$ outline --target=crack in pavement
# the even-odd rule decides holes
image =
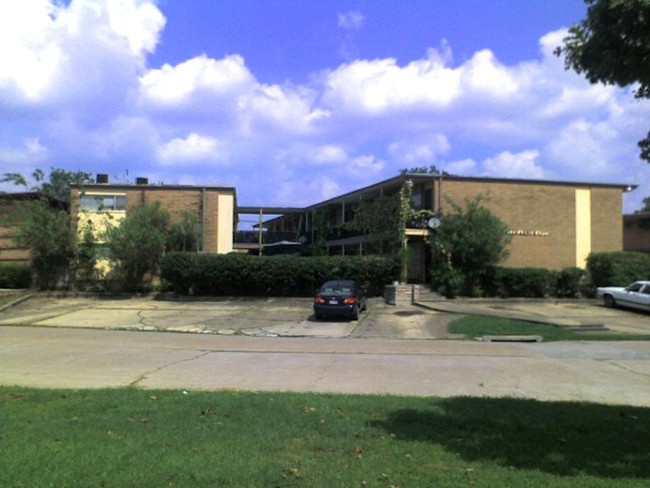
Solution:
[[[139,383],[145,380],[150,375],[154,374],[163,370],[169,367],[186,362],[194,361],[210,354],[214,351],[204,350],[192,357],[184,359],[177,360],[163,365],[157,368],[143,373],[128,385],[130,387],[137,387]]]
[[[616,361],[609,361],[608,359],[607,363],[612,365],[625,371],[631,373],[647,378],[650,378],[650,373],[647,373],[639,371],[635,369],[630,368]]]

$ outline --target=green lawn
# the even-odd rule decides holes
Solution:
[[[471,339],[494,335],[534,335],[541,336],[543,341],[598,340],[650,340],[650,335],[626,334],[610,332],[576,332],[556,326],[547,324],[540,324],[496,317],[480,316],[466,316],[449,324],[448,332],[456,334],[462,334]]]
[[[100,390],[42,390],[0,387],[0,486],[5,487],[375,487],[521,487],[526,486],[581,487],[644,487],[650,485],[650,409],[577,403],[542,402],[516,399],[434,398],[267,393],[151,391],[132,389]]]

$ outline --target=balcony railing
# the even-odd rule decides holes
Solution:
[[[262,234],[262,244],[270,244],[282,241],[288,241],[292,242],[296,240],[296,232],[274,232],[264,231]],[[259,238],[260,234],[259,231],[253,230],[248,230],[244,231],[236,231],[234,234],[234,244],[259,244]]]

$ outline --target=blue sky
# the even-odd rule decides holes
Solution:
[[[650,165],[639,160],[636,143],[650,129],[650,102],[635,100],[629,89],[589,84],[552,54],[572,24],[584,17],[586,8],[581,0],[410,0],[403,2],[372,0],[75,0],[71,1],[25,0],[0,3],[0,163],[3,172],[31,173],[34,169],[54,167],[110,174],[113,182],[130,182],[137,176],[149,177],[152,182],[235,186],[241,205],[303,206],[394,176],[401,168],[432,165],[458,175],[640,184],[640,189],[625,196],[624,211],[633,212],[650,193]]]

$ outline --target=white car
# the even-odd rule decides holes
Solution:
[[[596,296],[603,299],[605,306],[612,307],[618,306],[634,308],[646,311],[650,311],[650,281],[637,281],[626,287],[599,287],[596,292]]]

